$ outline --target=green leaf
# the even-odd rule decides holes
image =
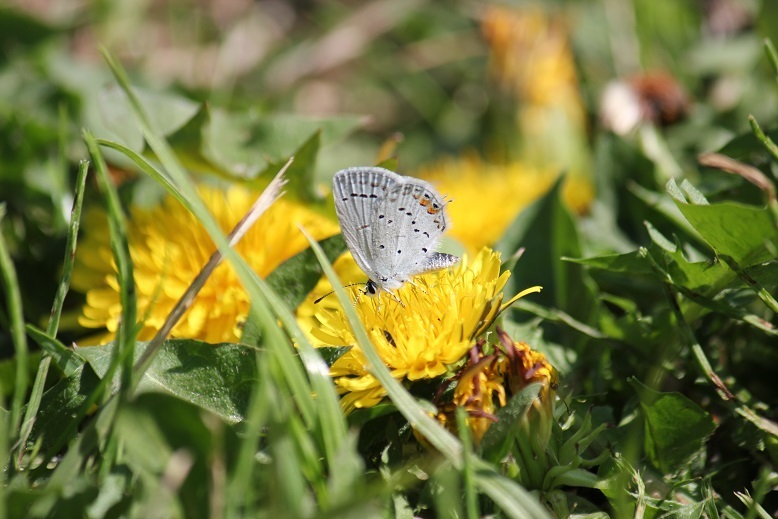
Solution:
[[[705,205],[692,205],[685,200],[676,198],[675,203],[686,218],[718,255],[730,257],[743,268],[758,264],[775,258],[778,247],[778,232],[768,209],[734,202],[728,202]],[[674,190],[674,180],[668,181],[668,191]]]
[[[170,134],[183,126],[198,113],[199,105],[192,101],[179,95],[166,92],[160,92],[134,87],[134,91],[152,122],[164,135]],[[142,151],[144,146],[143,134],[135,121],[135,117],[129,106],[129,102],[126,95],[121,88],[115,85],[111,85],[98,93],[98,102],[103,124],[129,148],[137,152]]]
[[[760,141],[755,136],[753,131],[749,130],[733,138],[718,151],[722,154],[740,161],[751,164],[761,164],[767,162],[771,156]],[[769,131],[765,131],[765,135],[774,142],[778,142],[778,130],[774,129]]]
[[[87,517],[106,517],[110,509],[120,503],[131,493],[133,482],[133,475],[126,465],[117,465],[112,468],[110,473],[100,482],[98,495],[87,509]]]
[[[79,367],[83,366],[85,360],[63,344],[32,325],[28,324],[26,327],[27,334],[45,351],[49,354],[59,369],[67,376],[71,376]]]
[[[680,471],[686,467],[693,457],[700,453],[716,427],[710,415],[688,398],[679,393],[660,393],[642,384],[635,377],[628,380],[637,393],[643,413],[645,434],[645,447],[648,455],[653,464],[664,473],[668,474]]]
[[[287,170],[286,175],[290,192],[304,201],[311,202],[319,198],[316,191],[315,172],[317,155],[320,148],[321,138],[321,130],[317,130],[293,153],[294,161]],[[281,168],[288,159],[284,159],[277,161],[271,161],[260,176],[266,178],[272,175]]]
[[[214,164],[229,171],[244,171],[247,177],[254,176],[251,169],[258,165],[257,172],[265,169],[270,163],[282,161],[289,157],[317,132],[321,132],[320,145],[326,146],[343,138],[363,123],[363,118],[354,116],[343,116],[323,118],[307,117],[292,115],[266,115],[251,111],[232,113],[214,109],[210,113],[211,117],[203,132],[203,155]]]
[[[380,167],[392,171],[397,171],[399,164],[398,158],[395,155],[382,161],[377,164],[376,163],[376,167]]]
[[[506,294],[516,293],[530,286],[540,285],[544,288],[541,293],[532,295],[532,302],[560,309],[585,324],[591,324],[598,305],[592,293],[592,284],[583,266],[563,261],[563,257],[581,257],[581,249],[575,221],[561,200],[562,177],[545,196],[522,211],[510,226],[495,247],[504,257],[508,257],[521,247],[526,249],[517,268],[513,271],[505,290]]]
[[[8,58],[8,50],[10,46],[16,47],[22,45],[32,45],[37,44],[61,31],[58,27],[44,23],[42,18],[35,18],[27,14],[26,10],[17,9],[6,5],[0,6],[0,46],[3,50],[3,62]]]
[[[226,343],[213,345],[198,340],[166,340],[138,385],[139,393],[152,392],[168,393],[216,414],[231,424],[243,419],[253,383],[256,379],[254,348],[243,345]],[[77,353],[84,358],[102,379],[111,363],[114,347],[112,343],[104,346],[77,348]],[[135,353],[136,361],[145,350],[146,343],[138,343]]]
[[[268,284],[279,294],[288,307],[294,309],[304,300],[307,295],[316,285],[321,277],[323,271],[312,250],[308,248],[284,262],[271,273],[267,279]],[[319,243],[328,259],[332,262],[346,250],[346,246],[341,234],[323,240]]]
[[[333,365],[341,356],[353,348],[350,346],[344,346],[342,347],[323,347],[317,348],[317,350],[329,367]]]
[[[344,503],[354,499],[354,489],[360,489],[364,484],[364,477],[365,465],[357,449],[358,436],[355,431],[351,431],[344,441],[340,445],[332,460],[333,466],[338,469],[331,471],[328,483],[328,491],[333,504]]]
[[[220,456],[224,454],[214,450],[221,441],[230,446],[238,440],[232,429],[221,427],[221,423],[212,419],[197,406],[168,395],[146,394],[140,396],[131,403],[120,408],[116,420],[116,433],[122,444],[126,462],[136,476],[154,485],[172,464],[191,462],[186,477],[176,495],[171,496],[169,490],[152,487],[147,489],[142,500],[136,500],[146,511],[143,516],[153,515],[161,508],[165,510],[174,510],[180,506],[186,517],[197,517],[208,507],[208,493],[203,491],[203,486],[208,484],[214,456]]]
[[[211,108],[209,104],[202,104],[195,115],[173,133],[167,136],[169,144],[175,151],[177,157],[188,170],[197,172],[212,173],[222,177],[238,181],[243,179],[246,171],[227,170],[211,161],[204,152],[204,132],[210,122]]]
[[[623,254],[619,254],[598,256],[587,258],[562,258],[566,261],[616,273],[624,273],[632,275],[654,275],[649,262],[638,251],[634,251]]]
[[[533,402],[538,398],[542,384],[530,384],[524,388],[510,399],[508,403],[497,412],[498,421],[490,426],[484,435],[480,444],[481,455],[485,460],[497,463],[505,457],[518,437],[522,427],[522,423]]]
[[[85,364],[75,370],[73,374],[61,380],[44,393],[42,397],[38,414],[30,438],[33,442],[41,438],[44,446],[49,446],[72,421],[85,401],[98,386],[100,379],[89,364]],[[77,433],[73,429],[73,434]]]
[[[348,415],[348,422],[351,427],[361,427],[365,424],[378,418],[389,415],[398,411],[397,407],[390,402],[384,403],[383,402],[369,408],[363,408],[357,409]]]

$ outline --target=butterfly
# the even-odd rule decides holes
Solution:
[[[435,251],[447,226],[445,210],[447,203],[430,183],[415,178],[402,176],[381,167],[353,167],[338,171],[333,177],[333,194],[336,211],[344,239],[357,264],[369,279],[365,287],[365,294],[375,295],[382,291],[393,293],[416,275],[448,267],[461,260],[456,256]]]

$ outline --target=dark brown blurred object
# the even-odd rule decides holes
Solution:
[[[672,124],[682,119],[688,113],[689,101],[685,92],[677,80],[669,74],[664,72],[651,72],[645,74],[637,75],[628,79],[629,84],[637,94],[639,101],[643,120],[649,120],[664,126]]]
[[[651,72],[632,76],[624,80],[613,81],[606,86],[601,97],[600,110],[600,117],[604,126],[618,134],[623,135],[629,133],[643,122],[649,122],[663,126],[671,125],[687,116],[690,104],[688,97],[678,81],[670,74],[663,72]]]

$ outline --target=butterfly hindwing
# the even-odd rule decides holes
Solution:
[[[390,280],[395,279],[401,283],[416,274],[430,270],[429,265],[430,258],[436,254],[435,250],[447,225],[444,208],[445,203],[429,183],[421,180],[405,177],[402,182],[389,187],[384,199],[377,204],[373,218],[375,225],[372,241],[374,265]]]

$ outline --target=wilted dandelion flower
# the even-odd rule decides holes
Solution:
[[[133,208],[129,219],[128,240],[134,267],[139,317],[144,320],[138,339],[147,341],[159,330],[170,311],[215,250],[215,246],[207,233],[194,216],[172,197],[166,197],[159,206],[149,209]],[[236,250],[256,273],[264,278],[284,261],[308,247],[308,243],[297,225],[303,225],[317,240],[337,233],[339,227],[335,223],[295,203],[279,200],[257,221],[237,245]],[[111,255],[104,213],[91,215],[85,223],[86,235],[79,247],[73,279],[73,287],[87,294],[79,323],[86,328],[106,328],[108,332],[100,338],[101,343],[111,340],[116,332],[121,313],[119,290]],[[238,323],[249,313],[250,301],[237,275],[228,263],[224,262],[216,269],[202,288],[190,308],[173,330],[171,336],[198,339],[214,343],[239,339]],[[257,193],[236,187],[225,191],[200,186],[199,194],[225,234],[244,216],[256,199]]]
[[[350,292],[356,298],[355,307],[372,343],[395,379],[414,381],[442,376],[470,350],[473,339],[492,323],[501,309],[503,288],[510,274],[506,272],[501,273],[499,254],[483,248],[473,259],[466,257],[452,268],[415,277],[412,284],[408,283],[394,293],[404,304],[402,305],[386,293],[374,298],[361,295],[358,288]],[[331,366],[331,373],[343,397],[341,402],[346,411],[376,405],[386,394],[382,386],[369,372],[366,359],[357,345],[346,317],[339,307],[320,310],[314,315],[319,324],[310,331],[324,346],[354,346]]]
[[[475,443],[479,443],[490,426],[497,421],[496,413],[507,404],[510,398],[532,383],[541,383],[539,395],[533,403],[528,416],[532,425],[526,432],[534,437],[532,442],[542,451],[548,441],[553,421],[553,403],[558,380],[556,371],[543,354],[533,350],[525,343],[513,341],[503,331],[498,331],[500,343],[491,354],[485,353],[483,340],[471,353],[471,357],[457,377],[451,400],[440,406],[439,421],[451,430],[456,430],[455,412],[458,407],[468,412],[466,422]]]

